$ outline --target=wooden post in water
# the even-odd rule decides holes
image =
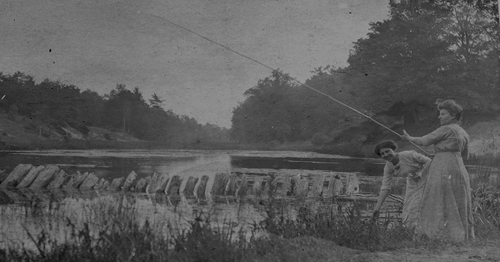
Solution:
[[[73,185],[75,181],[76,177],[76,174],[72,174],[67,176],[69,177],[61,184],[61,188],[65,191],[69,191],[74,190]]]
[[[133,171],[132,170],[126,178],[122,187],[122,191],[130,191],[130,188],[133,184],[137,178],[137,176],[136,172]]]
[[[325,197],[332,197],[333,195],[334,176],[332,173],[329,173],[324,176],[324,178],[322,188],[322,196]]]
[[[187,181],[183,191],[184,196],[189,197],[194,197],[194,191],[197,181],[198,183],[199,178],[197,177],[190,176]]]
[[[35,180],[37,176],[45,167],[41,165],[30,170],[22,180],[17,184],[16,188],[20,189],[22,188],[26,188]]]
[[[238,184],[238,186],[236,190],[235,195],[239,197],[243,197],[246,195],[248,187],[248,175],[246,174],[242,174]]]
[[[255,197],[262,197],[263,188],[264,188],[263,184],[265,183],[265,177],[263,176],[257,176],[254,178],[254,182],[252,188],[253,193]]]
[[[74,182],[73,187],[76,189],[80,187],[83,182],[87,178],[90,173],[88,172],[86,172],[82,174],[81,173],[77,171],[77,173]]]
[[[150,181],[147,188],[147,193],[152,194],[156,193],[157,191],[157,185],[159,177],[159,174],[155,172],[150,177]]]
[[[182,179],[177,175],[173,175],[171,180],[166,191],[165,191],[168,196],[178,195],[180,194],[179,190],[182,183]]]
[[[4,181],[0,184],[0,188],[16,187],[23,179],[34,167],[30,164],[19,164],[14,168]]]
[[[15,203],[24,203],[27,201],[27,197],[18,190],[14,188],[9,188],[11,187],[3,189],[3,191],[8,197],[10,199]]]
[[[62,185],[70,179],[70,177],[64,170],[60,170],[55,176],[53,180],[48,184],[46,188],[50,190],[56,190],[60,189]]]
[[[203,175],[200,180],[195,189],[196,195],[197,198],[202,199],[206,199],[206,193],[207,185],[209,180],[209,176],[205,175]]]
[[[224,195],[229,196],[235,196],[238,185],[239,180],[238,176],[234,174],[230,174],[229,177],[229,181],[227,185],[225,190]]]
[[[255,184],[256,175],[247,175],[246,180],[246,190],[245,195],[248,196],[255,196],[254,184]]]
[[[148,183],[148,179],[146,178],[140,178],[137,182],[131,189],[131,191],[141,193],[145,193]]]
[[[303,174],[300,174],[296,177],[297,181],[297,191],[296,196],[301,197],[306,197],[308,192],[309,180],[307,176]]]
[[[212,186],[211,191],[211,195],[214,196],[219,196],[224,195],[227,185],[229,182],[229,174],[225,173],[217,173],[215,176],[213,185]]]
[[[288,175],[284,173],[276,173],[273,180],[270,182],[272,183],[274,188],[274,192],[271,192],[275,195],[273,196],[277,196],[281,197],[286,196],[286,193],[288,190],[289,185],[291,184],[286,182]]]
[[[344,187],[342,180],[340,176],[341,175],[336,174],[334,175],[333,190],[333,196],[338,196],[342,194]]]
[[[0,190],[0,205],[13,204],[14,204],[14,201],[2,190]]]
[[[308,196],[313,197],[317,197],[321,195],[323,184],[324,178],[324,174],[313,174],[312,176],[311,174],[310,186],[308,194]]]
[[[112,180],[110,185],[109,187],[109,191],[121,191],[122,186],[125,179],[124,177],[120,177]]]
[[[287,193],[287,196],[296,196],[297,194],[297,188],[298,184],[297,175],[290,175],[290,185],[289,189]]]
[[[99,179],[94,173],[90,173],[86,178],[81,184],[78,189],[82,191],[89,190],[93,189],[99,181]]]
[[[54,177],[59,170],[59,167],[54,165],[49,165],[39,172],[39,173],[33,181],[29,187],[30,189],[35,190],[40,190],[46,187],[54,178]]]
[[[290,196],[291,194],[292,178],[293,174],[284,174],[283,177],[283,188],[282,195],[283,197]]]
[[[281,194],[281,190],[283,186],[282,179],[281,175],[277,173],[273,173],[269,178],[268,188],[266,188],[267,193],[269,194],[270,193],[274,195],[272,196],[280,196]],[[269,191],[272,190],[272,192]]]
[[[346,195],[351,195],[359,192],[359,181],[356,174],[348,174],[346,177]]]
[[[98,185],[94,188],[97,190],[102,191],[106,191],[108,190],[110,185],[110,181],[104,178],[101,178],[98,183]]]
[[[154,173],[151,181],[149,189],[149,193],[157,193],[166,194],[166,190],[168,185],[171,181],[170,176],[168,173],[158,174]],[[155,175],[155,174],[156,174],[156,178]]]

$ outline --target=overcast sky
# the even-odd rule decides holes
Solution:
[[[81,90],[90,89],[96,91],[101,95],[108,93],[119,83],[124,84],[130,89],[138,86],[147,100],[155,93],[165,100],[164,107],[178,114],[192,117],[202,124],[210,123],[229,128],[233,108],[244,100],[243,92],[256,84],[258,80],[270,75],[270,70],[191,33],[173,26],[161,18],[172,21],[274,68],[279,68],[302,81],[311,76],[310,71],[319,66],[332,65],[338,67],[348,66],[346,61],[353,42],[367,35],[370,21],[382,21],[388,17],[388,0],[0,0],[0,71],[7,75],[19,71],[34,76],[37,83],[47,78],[78,86]]]

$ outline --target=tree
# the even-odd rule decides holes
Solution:
[[[156,108],[163,109],[162,105],[165,100],[160,98],[156,93],[153,93],[152,97],[153,98],[149,99],[150,105],[151,107]]]
[[[118,84],[115,89],[111,91],[107,97],[108,99],[105,104],[105,113],[106,111],[105,119],[110,125],[116,128],[121,128],[122,132],[127,132],[141,136],[144,118],[143,112],[148,106],[145,102],[138,87],[136,87],[131,91],[127,89],[125,85],[121,84]]]
[[[271,76],[259,80],[256,86],[249,89],[244,93],[246,97],[245,101],[239,105],[233,110],[232,125],[232,137],[239,140],[251,142],[268,142],[275,141],[284,142],[293,137],[293,133],[297,131],[297,118],[298,110],[291,102],[290,97],[295,89],[296,85],[290,77],[278,71],[274,71]]]
[[[367,104],[371,104],[373,112],[383,111],[398,102],[409,103],[416,101],[430,106],[437,98],[449,98],[458,100],[468,109],[495,108],[498,96],[493,95],[498,87],[498,68],[498,42],[498,30],[493,30],[496,26],[494,15],[484,6],[480,8],[477,1],[440,1],[412,1],[412,4],[402,4],[392,5],[390,19],[372,24],[368,38],[357,40],[348,60],[349,64],[348,70],[359,77],[351,82],[352,87],[360,94],[365,93],[363,97]]]
[[[392,1],[389,19],[370,24],[370,32],[367,37],[356,41],[348,59],[349,66],[342,69],[328,67],[315,69],[305,84],[355,108],[390,127],[399,128],[403,125],[411,130],[427,131],[435,126],[436,122],[434,101],[438,98],[456,99],[470,112],[490,113],[500,109],[500,105],[496,102],[500,98],[499,33],[497,20],[498,10],[493,7],[495,1],[452,0],[412,1]],[[233,110],[231,134],[233,138],[246,142],[301,141],[312,139],[332,142],[336,136],[350,136],[354,132],[364,132],[362,140],[366,141],[375,140],[377,136],[384,135],[384,130],[358,114],[313,91],[289,81],[279,72],[274,72],[271,76],[259,81],[256,86],[245,91],[246,99]]]

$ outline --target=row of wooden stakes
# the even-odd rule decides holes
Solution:
[[[276,197],[295,197],[299,196],[310,197],[327,197],[353,194],[359,192],[359,182],[356,174],[312,171],[308,173],[302,173],[272,170],[234,169],[227,172],[221,172],[199,176],[159,174],[155,173],[149,176],[140,178],[133,170],[127,176],[113,179],[100,178],[91,172],[69,174],[55,165],[35,166],[28,164],[19,164],[11,172],[0,177],[0,190],[4,191],[29,189],[34,191],[47,190],[53,191],[62,190],[69,191],[73,190],[86,191],[105,191],[116,192],[121,191],[153,194],[180,195],[188,197],[205,198],[211,196],[231,196],[242,197],[247,196],[266,197],[270,194]]]

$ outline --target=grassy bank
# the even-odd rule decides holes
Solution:
[[[25,228],[30,243],[0,248],[0,261],[253,261],[369,261],[371,253],[395,250],[416,249],[434,252],[453,246],[480,246],[488,241],[500,239],[500,188],[489,188],[486,183],[480,183],[474,190],[474,222],[477,238],[469,243],[458,244],[440,240],[432,240],[415,237],[412,231],[406,228],[394,217],[387,216],[374,220],[366,216],[355,202],[342,208],[340,213],[338,208],[307,206],[300,207],[296,216],[292,219],[284,209],[281,202],[271,197],[265,202],[267,215],[263,221],[257,222],[247,231],[232,225],[231,221],[214,221],[206,214],[201,214],[181,228],[167,217],[153,221],[141,219],[137,209],[118,200],[118,206],[105,203],[89,207],[84,214],[87,220],[83,222],[68,214],[59,214],[57,204],[48,207],[30,203],[18,217],[22,224],[31,219],[39,224],[62,219],[65,223],[64,230],[65,238],[58,238],[46,230],[54,230],[53,225],[34,234]],[[359,259],[352,260],[353,256]]]
[[[284,219],[285,213],[273,212],[281,209],[278,202],[268,201],[268,217],[260,223],[255,223],[249,232],[228,225],[231,221],[217,222],[210,221],[209,217],[202,214],[192,221],[187,228],[174,227],[176,223],[140,220],[136,209],[122,204],[115,206],[105,204],[91,207],[87,212],[89,222],[80,223],[69,217],[64,218],[66,223],[67,237],[62,240],[55,237],[49,232],[43,230],[36,234],[27,233],[30,243],[23,245],[0,249],[0,261],[325,261],[333,256],[343,262],[354,255],[368,252],[351,249],[347,247],[358,247],[363,250],[367,249],[376,250],[370,246],[362,247],[368,236],[370,240],[378,234],[377,228],[386,226],[366,221],[354,212],[338,220],[334,214],[325,210],[303,210],[296,221]],[[57,208],[42,208],[31,203],[24,214],[33,218],[39,222],[54,218]],[[354,235],[369,230],[371,234]],[[360,223],[367,225],[355,230]],[[339,235],[334,239],[327,236]],[[329,227],[319,228],[326,225]]]
[[[342,216],[333,216],[328,212],[303,211],[297,220],[292,221],[280,216],[270,217],[259,225],[255,225],[255,231],[249,232],[238,231],[233,228],[213,224],[201,217],[192,222],[189,228],[182,230],[171,229],[167,238],[154,224],[147,222],[142,224],[133,220],[130,211],[121,211],[109,214],[113,219],[98,231],[89,223],[78,226],[67,219],[67,226],[71,232],[65,242],[57,242],[44,232],[29,237],[36,247],[34,250],[23,247],[4,249],[0,250],[0,261],[159,261],[296,261],[370,261],[373,252],[414,248],[427,251],[421,252],[437,252],[442,249],[458,245],[446,241],[422,239],[414,239],[412,233],[396,222],[382,221],[377,222],[360,217],[354,209]],[[467,244],[457,244],[459,245],[478,246],[490,239],[498,239],[498,235],[490,234]]]

